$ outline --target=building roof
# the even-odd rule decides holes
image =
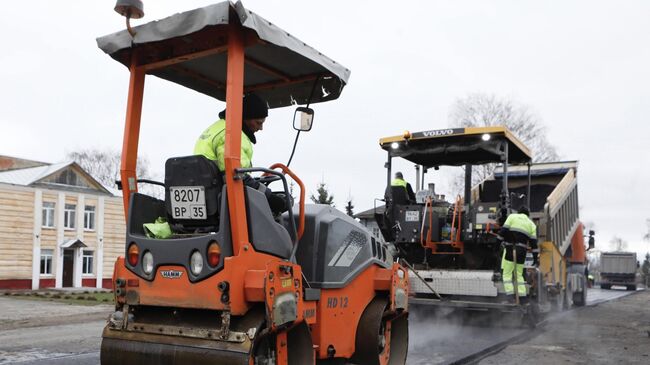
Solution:
[[[52,175],[67,168],[75,168],[94,185],[96,190],[100,191],[107,194],[115,195],[112,190],[107,188],[102,184],[81,168],[78,164],[73,161],[69,161],[42,166],[16,169],[5,171],[0,171],[0,183],[24,186],[31,186]]]
[[[12,156],[0,155],[0,171],[2,171],[25,168],[49,165],[48,163],[21,158]]]
[[[384,205],[380,205],[375,208],[372,208],[361,212],[354,215],[354,218],[363,219],[374,219],[374,216],[375,212],[381,214],[383,214],[385,210],[385,206]]]
[[[32,184],[43,178],[52,174],[70,165],[75,162],[69,161],[60,163],[36,167],[17,169],[0,172],[0,182],[16,185],[22,185],[27,186]]]

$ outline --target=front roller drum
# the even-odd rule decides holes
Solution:
[[[147,364],[170,365],[212,365],[216,364],[225,365],[249,365],[251,345],[248,341],[242,344],[234,344],[225,342],[139,333],[130,333],[106,329],[102,340],[100,358],[101,365],[143,365]]]
[[[408,318],[406,313],[395,314],[387,312],[388,308],[388,300],[385,298],[375,297],[365,309],[358,324],[355,342],[355,353],[352,359],[353,363],[361,365],[405,365],[408,348]]]

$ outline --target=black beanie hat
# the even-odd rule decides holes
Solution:
[[[265,118],[268,116],[268,107],[266,102],[261,98],[255,94],[251,93],[244,96],[243,101],[243,107],[242,120]],[[222,119],[224,119],[226,115],[226,110],[221,111],[218,116]]]
[[[528,207],[524,205],[518,209],[518,213],[521,214],[525,214],[523,215],[529,216],[530,213]]]

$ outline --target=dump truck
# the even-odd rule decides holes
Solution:
[[[624,286],[628,290],[636,290],[636,272],[638,267],[637,256],[635,252],[602,252],[600,258],[600,287],[603,289],[611,289],[612,286]]]
[[[549,312],[553,307],[564,308],[572,304],[584,305],[586,296],[586,259],[582,225],[578,218],[577,162],[533,163],[529,149],[504,126],[490,127],[453,128],[401,134],[380,139],[379,145],[387,153],[386,170],[385,211],[376,213],[375,218],[385,240],[394,246],[400,260],[411,269],[411,303],[424,305],[453,307],[471,310],[496,310],[521,314],[526,321],[532,323],[540,312]],[[507,216],[524,204],[530,208],[530,217],[537,225],[540,254],[538,266],[526,265],[527,294],[532,300],[523,305],[516,294],[514,302],[505,301],[501,271],[502,244],[498,233]],[[464,193],[449,201],[435,190],[435,184],[426,184],[428,173],[437,171],[441,166],[464,168]],[[403,187],[391,186],[393,158],[401,158],[416,166],[416,187],[415,202],[408,198]],[[500,164],[492,175],[476,184],[472,184],[472,170],[496,162]]]
[[[126,66],[130,74],[121,165],[121,182],[127,227],[124,256],[117,259],[112,280],[116,305],[103,331],[100,357],[102,365],[155,364],[301,365],[310,364],[405,364],[408,345],[408,302],[409,278],[404,268],[393,262],[384,245],[374,239],[366,229],[345,214],[328,206],[305,204],[305,188],[298,175],[281,162],[268,167],[241,167],[242,95],[253,92],[265,100],[271,109],[297,105],[293,126],[297,133],[310,131],[315,116],[311,104],[337,100],[348,80],[349,70],[238,3],[223,2],[131,28],[129,18],[142,16],[141,2],[120,0],[115,10],[127,17],[127,29],[97,39],[98,45],[107,55]],[[139,179],[135,174],[146,76],[155,76],[226,103],[224,170],[203,156],[170,157],[166,162],[164,183]],[[301,190],[295,208],[274,216],[264,193],[243,183],[249,177],[261,184],[281,183],[277,193],[290,207],[293,203],[287,182],[291,178]],[[138,183],[155,183],[165,188],[164,200],[138,192]],[[164,238],[148,235],[145,228],[155,223],[170,228]],[[173,101],[159,107],[192,108]],[[188,129],[188,120],[178,121],[178,128]]]

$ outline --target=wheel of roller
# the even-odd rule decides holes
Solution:
[[[358,324],[355,342],[355,353],[351,360],[356,364],[371,365],[404,365],[406,361],[406,357],[408,348],[408,319],[406,315],[402,315],[395,317],[387,316],[386,311],[388,304],[387,298],[375,297],[365,309]]]

